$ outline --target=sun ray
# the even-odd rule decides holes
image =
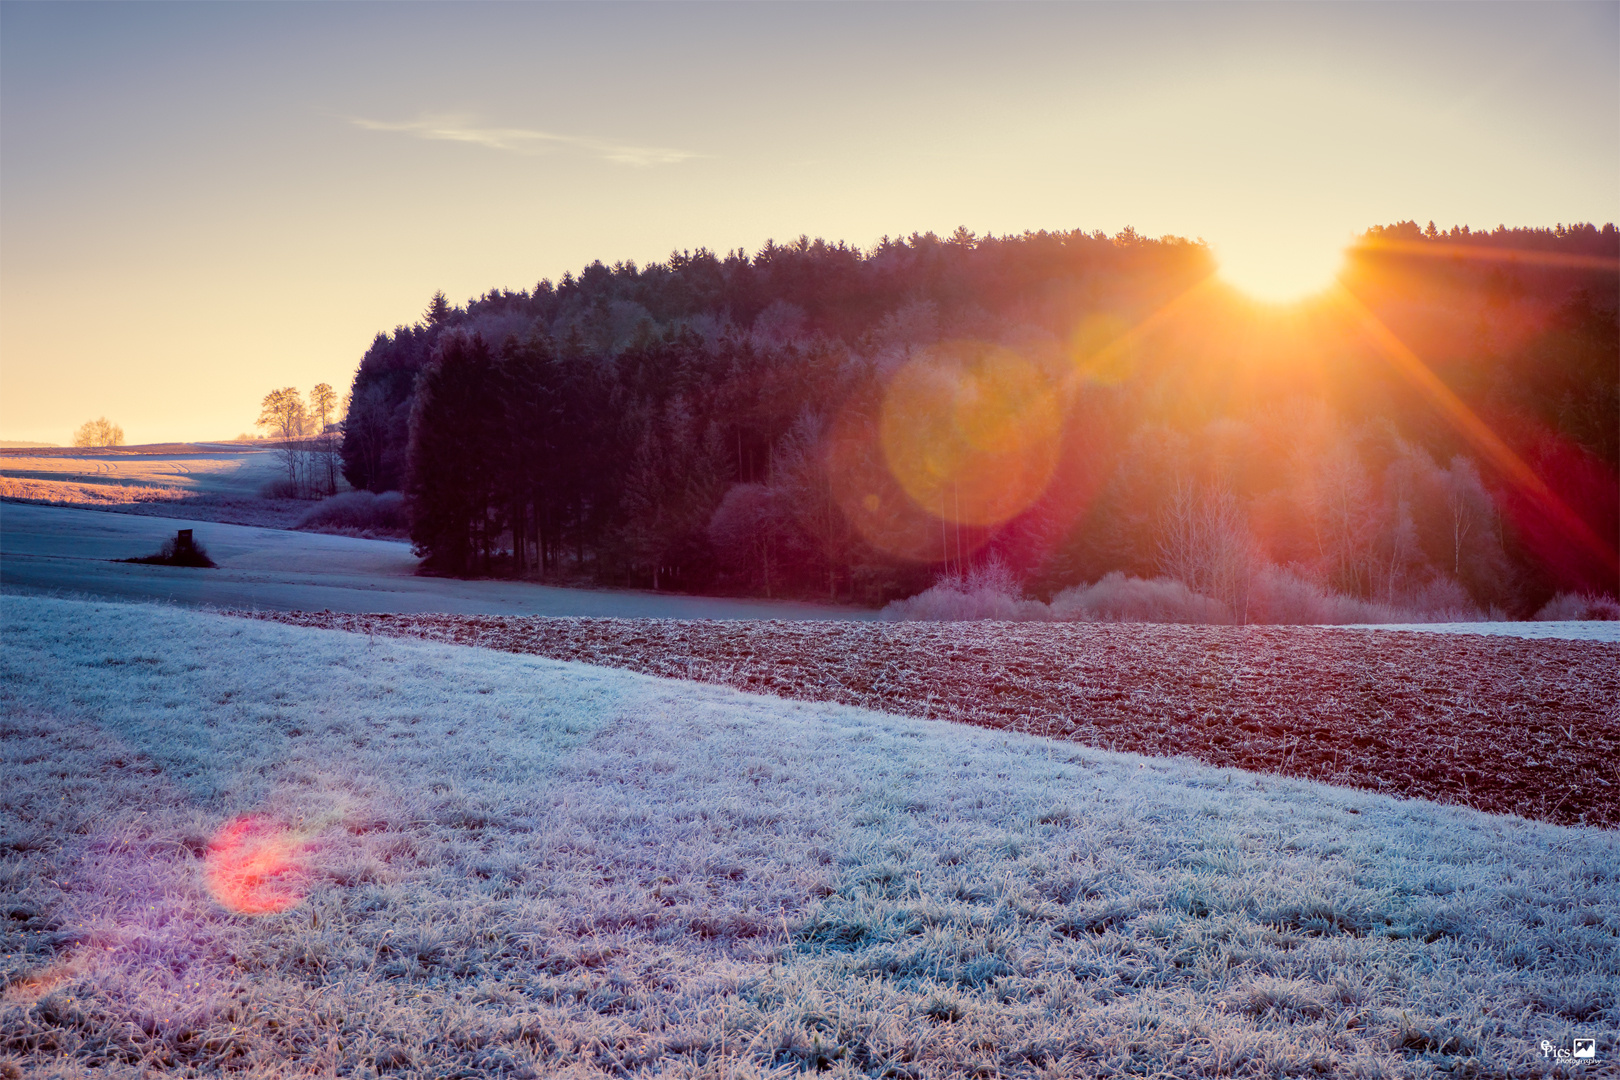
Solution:
[[[1597,558],[1610,574],[1620,573],[1620,558],[1613,547],[1605,542],[1493,430],[1434,373],[1432,369],[1347,288],[1339,285],[1329,296],[1367,334],[1387,361],[1434,405],[1451,426],[1473,445],[1501,474],[1553,520],[1562,531]]]
[[[1541,252],[1486,245],[1479,246],[1438,241],[1416,241],[1369,237],[1352,249],[1350,254],[1385,253],[1433,258],[1448,258],[1573,269],[1585,269],[1620,273],[1620,260],[1612,257]]]
[[[1218,286],[1216,275],[1208,275],[1098,347],[1077,352],[1072,358],[1074,362],[1060,384],[1060,391],[1069,398],[1085,384],[1099,382],[1112,383],[1122,381],[1131,374],[1131,357],[1136,347],[1156,331],[1170,324],[1195,304],[1210,297]]]

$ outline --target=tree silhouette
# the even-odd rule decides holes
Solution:
[[[72,444],[76,447],[111,447],[124,445],[125,439],[124,432],[120,426],[109,421],[104,416],[94,420],[88,421],[75,431]]]

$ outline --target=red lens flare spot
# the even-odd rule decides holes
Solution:
[[[306,886],[304,863],[306,844],[284,827],[262,816],[250,815],[234,819],[222,828],[209,844],[205,859],[208,887],[215,899],[233,912],[241,914],[266,914],[284,911],[296,905],[303,897]]]

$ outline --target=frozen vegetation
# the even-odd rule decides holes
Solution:
[[[299,485],[289,482],[286,454],[271,444],[249,442],[229,444],[169,444],[137,447],[11,450],[0,454],[0,497],[21,502],[274,528],[291,528],[373,538],[405,539],[409,533],[401,494],[346,491],[321,500],[295,497]],[[319,453],[309,452],[294,458],[307,470],[320,468]]]
[[[0,454],[0,497],[34,503],[105,510],[138,515],[185,516],[199,520],[274,527],[291,527],[309,510],[309,502],[273,496],[278,482],[286,477],[278,453],[262,444],[196,444],[7,451]]]
[[[993,561],[962,574],[944,577],[923,593],[886,605],[882,616],[893,621],[958,621],[963,620],[1133,622],[1185,624],[1336,625],[1620,641],[1620,604],[1609,596],[1562,593],[1547,602],[1530,622],[1508,621],[1498,613],[1481,613],[1462,592],[1441,582],[1406,604],[1383,604],[1335,593],[1286,569],[1262,565],[1247,583],[1239,610],[1169,577],[1143,579],[1112,571],[1094,583],[1066,588],[1045,602],[1026,597],[1019,582],[1006,567]]]
[[[119,1075],[158,1071],[436,1076],[773,1076],[820,1068],[835,1076],[1275,1076],[1582,1075],[1582,1065],[1547,1061],[1539,1046],[1592,1035],[1604,1064],[1620,1053],[1620,842],[1613,831],[1573,828],[823,704],[791,702],[520,655],[235,619],[179,610],[5,595],[0,673],[0,896],[6,908],[0,1075]],[[234,914],[218,861],[244,829],[282,857],[273,882],[298,903],[278,913]]]
[[[385,612],[438,612],[680,618],[870,618],[873,613],[845,607],[741,598],[729,599],[640,592],[557,588],[527,582],[458,580],[418,576],[418,563],[408,544],[399,541],[214,523],[189,518],[144,516],[9,502],[0,503],[0,582],[5,590],[150,600],[223,607],[318,611]],[[123,564],[114,560],[148,555],[183,528],[191,528],[220,568],[196,570]],[[390,498],[365,496],[385,504]]]

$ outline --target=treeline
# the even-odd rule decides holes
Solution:
[[[1620,389],[1614,226],[1468,232],[1405,224],[1370,231],[1353,253],[1342,297],[1281,314],[1252,306],[1222,287],[1201,243],[1085,232],[886,240],[869,252],[809,239],[748,254],[681,253],[651,266],[597,264],[528,292],[494,291],[459,308],[437,295],[421,323],[378,336],[355,375],[343,446],[344,475],[358,488],[405,491],[416,545],[433,570],[882,602],[993,560],[1040,597],[1112,573],[1175,577],[1239,610],[1247,580],[1271,565],[1345,594],[1391,604],[1428,598],[1528,614],[1558,590],[1615,591],[1613,547],[1620,520],[1615,478]]]

